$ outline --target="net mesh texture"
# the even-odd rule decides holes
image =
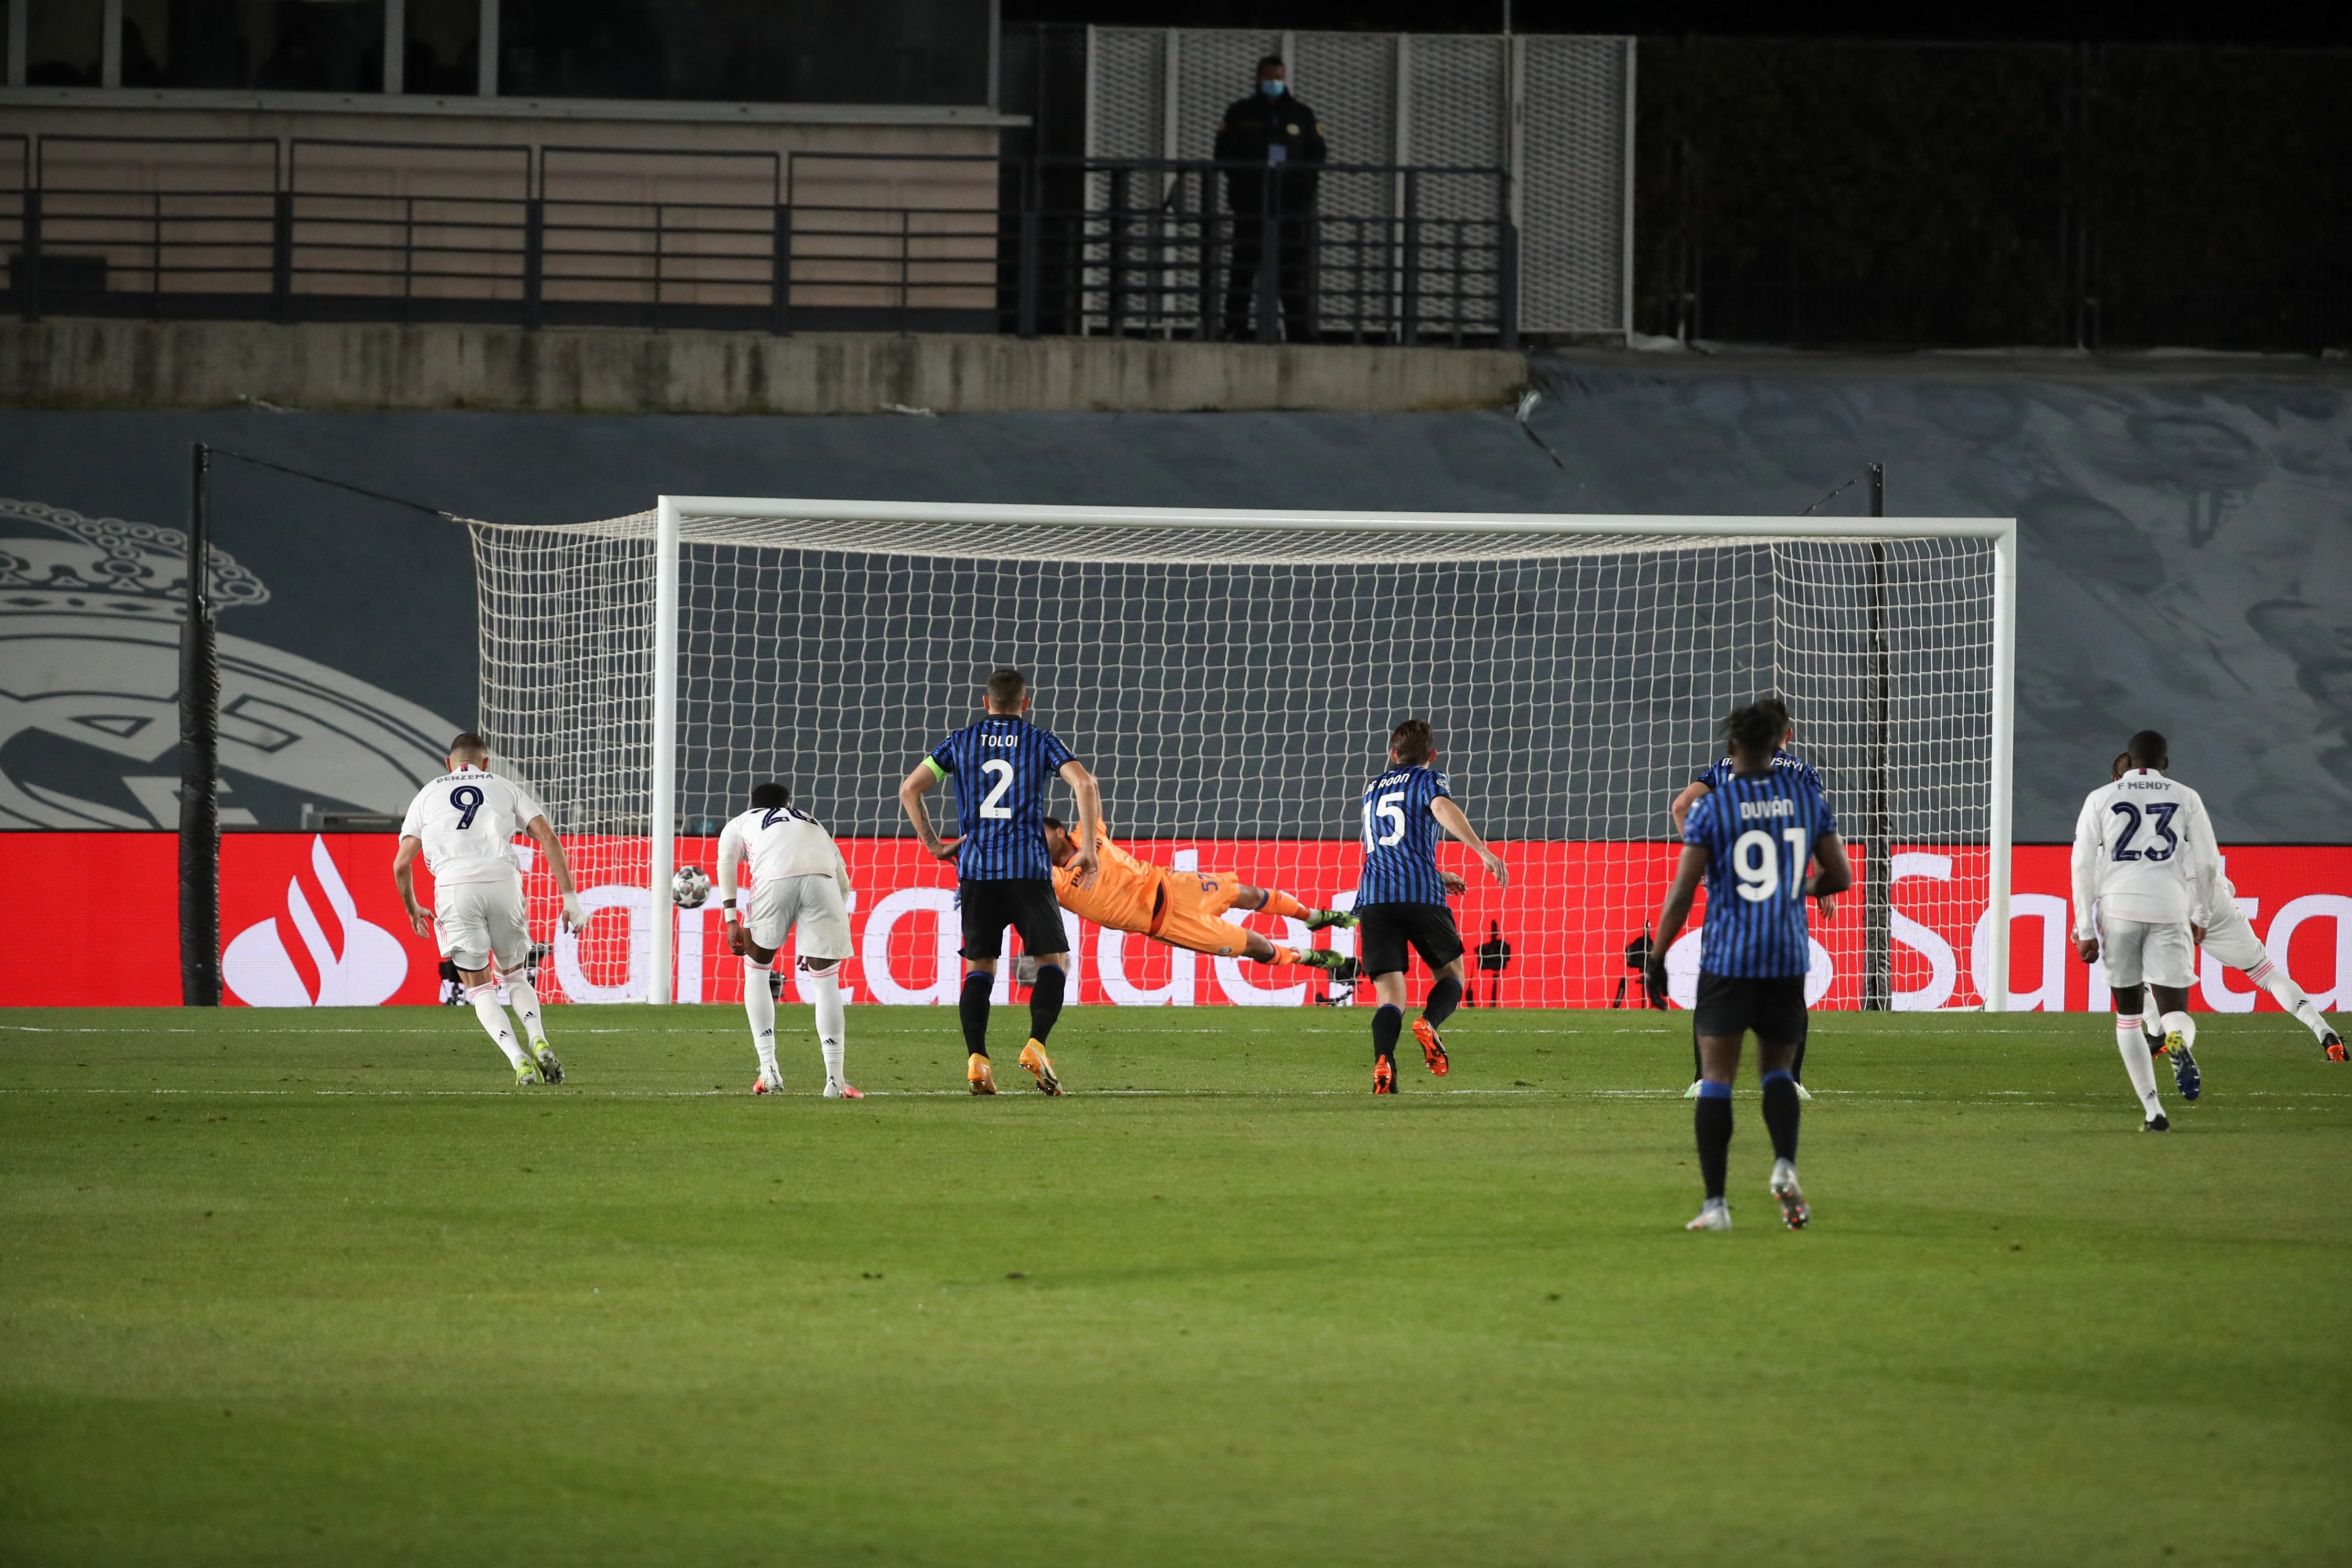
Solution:
[[[980,685],[1000,665],[1027,673],[1037,721],[1056,731],[1097,776],[1114,836],[1140,858],[1286,889],[1311,906],[1348,906],[1360,865],[1361,797],[1399,719],[1427,718],[1456,800],[1512,869],[1508,889],[1495,887],[1466,849],[1441,837],[1440,863],[1471,882],[1456,904],[1480,1005],[1642,1005],[1627,952],[1653,915],[1678,854],[1669,802],[1721,750],[1715,726],[1730,707],[1778,691],[1839,814],[1858,885],[1813,926],[1816,1005],[1975,1005],[1987,894],[1995,548],[1983,538],[1826,539],[1771,531],[1707,538],[1295,517],[1257,527],[1127,520],[1101,528],[987,509],[968,521],[864,519],[842,514],[790,520],[688,511],[680,518],[676,863],[713,870],[714,836],[759,783],[778,780],[841,841],[856,883],[850,991],[860,1001],[952,1002],[958,983],[952,869],[922,855],[897,798],[899,783],[944,735],[980,716]],[[485,721],[497,758],[545,800],[596,917],[585,936],[557,935],[560,991],[580,1000],[640,997],[647,991],[656,518],[652,512],[561,529],[476,525]],[[1370,1001],[1305,970],[1185,952],[1066,917],[1083,1001],[1277,1005]],[[679,1000],[740,997],[736,963],[720,957],[715,900],[675,918]],[[1353,934],[1261,915],[1247,921],[1279,944],[1352,949]],[[1687,1005],[1697,963],[1696,917],[1668,961],[1676,999]],[[532,874],[534,927],[552,921],[553,891],[542,867]],[[956,830],[951,780],[930,798],[943,834]]]

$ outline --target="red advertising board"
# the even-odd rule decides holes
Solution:
[[[224,975],[232,1003],[264,1005],[425,1004],[437,995],[438,950],[407,927],[388,872],[395,841],[385,835],[230,834],[223,842]],[[162,1005],[178,1000],[175,839],[167,834],[0,833],[0,1005]],[[1608,1006],[1625,975],[1624,947],[1652,916],[1676,853],[1674,846],[1535,842],[1500,845],[1513,885],[1497,890],[1464,858],[1472,888],[1454,910],[1473,947],[1498,933],[1511,945],[1499,997],[1507,1006]],[[843,841],[855,889],[846,992],[856,1003],[951,1003],[958,986],[952,872],[902,838]],[[2352,847],[2231,848],[2228,868],[2258,935],[2324,1007],[2352,1002]],[[1894,986],[1899,1007],[1979,1006],[1984,951],[1982,850],[1906,848],[1892,858]],[[533,933],[555,944],[541,984],[552,1000],[627,1000],[646,994],[651,947],[649,903],[639,878],[620,868],[644,863],[643,843],[583,841],[574,851],[583,877],[592,924],[580,937],[558,932],[552,881],[541,869],[530,876]],[[1152,1005],[1302,1005],[1327,989],[1321,976],[1187,952],[1068,918],[1080,1002]],[[2010,988],[2014,1007],[2081,1010],[2105,1001],[2067,942],[2067,850],[2027,845],[2015,850]],[[1342,897],[1353,884],[1360,852],[1349,842],[1144,843],[1129,847],[1147,860],[1225,871],[1315,900]],[[704,910],[677,913],[677,995],[687,1001],[739,1001],[740,965],[722,952],[715,898]],[[1831,921],[1815,922],[1815,1005],[1857,1006],[1864,937],[1855,894]],[[2273,1000],[2207,958],[2193,1005],[2223,1010],[2274,1009]],[[1350,932],[1307,933],[1272,917],[1249,918],[1277,942],[1351,947]],[[1677,993],[1686,992],[1697,958],[1689,934],[1670,961]],[[679,860],[711,865],[711,840],[680,842]]]

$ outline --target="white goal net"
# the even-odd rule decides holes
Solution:
[[[1813,931],[1816,1005],[1934,1008],[2006,1004],[2010,749],[2014,524],[1992,520],[1704,519],[1216,511],[667,498],[656,511],[563,528],[473,525],[481,618],[482,721],[499,759],[545,799],[598,917],[582,939],[558,935],[558,990],[575,999],[732,1000],[737,966],[720,962],[716,910],[675,911],[667,889],[674,865],[711,866],[716,831],[761,781],[779,781],[841,841],[856,886],[850,994],[860,1002],[952,1002],[958,988],[952,869],[921,854],[897,803],[898,783],[944,735],[977,717],[981,683],[999,665],[1026,672],[1042,722],[1097,773],[1114,836],[1145,860],[1216,870],[1344,908],[1360,866],[1360,796],[1399,719],[1429,719],[1454,795],[1514,873],[1496,889],[1461,847],[1441,839],[1440,861],[1471,879],[1454,910],[1474,955],[1476,1005],[1642,1006],[1627,949],[1643,937],[1676,857],[1671,798],[1722,751],[1715,726],[1727,709],[1777,692],[1793,710],[1797,752],[1818,767],[1856,861],[1857,885]],[[1363,1003],[1319,975],[1183,952],[1069,918],[1080,1001],[1155,1005]],[[1349,946],[1350,938],[1249,917],[1278,942]],[[1697,962],[1695,934],[1669,955],[1674,992],[1686,1005]],[[533,877],[535,926],[552,916],[544,872]],[[950,782],[937,809],[951,833],[957,807]]]

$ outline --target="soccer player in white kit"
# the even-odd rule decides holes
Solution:
[[[404,819],[394,867],[394,883],[418,935],[436,934],[441,951],[459,973],[465,994],[483,1026],[514,1068],[517,1085],[562,1082],[564,1071],[545,1037],[539,999],[523,969],[530,947],[521,870],[509,845],[518,833],[526,833],[541,847],[563,901],[563,921],[575,933],[588,923],[562,847],[540,805],[519,784],[489,773],[488,744],[470,731],[456,738],[447,759],[448,773],[421,789]],[[430,915],[415,901],[412,868],[420,852],[435,882],[435,910]],[[499,996],[501,982],[525,1032],[519,1042]]]
[[[845,1017],[839,985],[839,964],[852,954],[846,900],[851,889],[846,866],[828,832],[805,813],[793,807],[785,785],[768,782],[751,791],[751,808],[725,824],[719,844],[719,884],[730,949],[743,960],[744,1001],[760,1064],[753,1094],[778,1093],[782,1086],[775,1055],[775,1002],[771,987],[772,964],[788,934],[797,931],[798,965],[814,994],[815,1018],[825,1073],[824,1098],[864,1098],[845,1078]],[[740,919],[737,906],[738,866],[747,859],[753,876],[747,919]]]
[[[2191,1049],[2197,1029],[2186,1008],[2196,960],[2189,915],[2213,905],[2221,859],[2202,802],[2195,791],[2164,776],[2169,747],[2159,733],[2144,730],[2132,737],[2127,749],[2132,766],[2122,776],[2089,795],[2079,816],[2072,858],[2076,942],[2084,963],[2095,962],[2104,949],[2114,1001],[2116,1044],[2144,1112],[2144,1131],[2168,1130],[2158,1092],[2150,1050],[2141,1028],[2142,984],[2154,987],[2180,1092],[2190,1100],[2200,1093],[2200,1077]]]
[[[2191,912],[2192,934],[2213,958],[2226,966],[2239,970],[2274,995],[2284,1008],[2314,1034],[2326,1060],[2346,1062],[2348,1054],[2344,1040],[2305,993],[2269,954],[2237,904],[2224,861],[2215,881],[2216,907]],[[2143,1031],[2160,1044],[2164,1033],[2151,995],[2144,1006]],[[2118,779],[2131,765],[2128,752],[2116,757],[2110,776]]]

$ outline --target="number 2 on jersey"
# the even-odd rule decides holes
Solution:
[[[1013,769],[1010,763],[1002,759],[990,759],[982,764],[982,775],[995,775],[996,782],[979,805],[979,816],[988,819],[1009,819],[1013,815],[1012,809],[1000,804],[1011,789],[1013,782]]]
[[[469,829],[484,801],[483,792],[478,787],[468,784],[459,786],[453,791],[450,799],[451,805],[462,813],[457,825],[459,831]]]

